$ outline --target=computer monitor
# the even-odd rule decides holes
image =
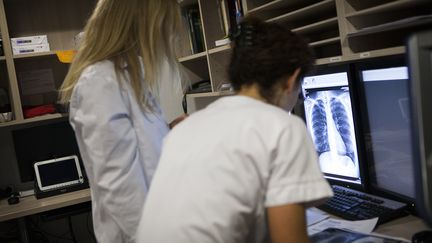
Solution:
[[[13,140],[18,166],[21,182],[27,182],[34,181],[34,170],[33,166],[34,162],[73,155],[77,155],[80,161],[81,161],[78,147],[73,130],[68,121],[66,120],[56,122],[32,127],[13,130],[12,133]]]
[[[412,143],[412,147],[414,159],[414,175],[416,187],[416,195],[417,209],[419,213],[430,226],[432,226],[432,115],[431,111],[432,103],[432,30],[415,34],[409,38],[407,46],[409,61],[409,65],[411,82],[409,86],[410,90],[412,130],[413,139]]]
[[[359,149],[356,131],[356,118],[353,106],[353,92],[351,92],[351,77],[348,64],[341,66],[319,66],[313,76],[308,76],[304,77],[302,85],[304,116],[307,127],[311,135],[318,153],[320,166],[322,171],[327,179],[333,184],[337,184],[349,187],[362,189],[364,181],[363,174],[362,161],[359,157]]]
[[[408,71],[403,55],[367,60],[354,64],[357,75],[359,96],[360,112],[363,139],[365,147],[365,156],[368,166],[367,170],[368,188],[370,193],[404,202],[412,206],[415,197],[410,125],[410,115],[408,86],[409,82]]]

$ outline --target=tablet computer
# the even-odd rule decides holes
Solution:
[[[35,177],[36,177],[37,185],[42,192],[59,189],[75,185],[83,184],[84,180],[78,158],[75,154],[70,156],[58,158],[42,161],[38,161],[34,163]]]

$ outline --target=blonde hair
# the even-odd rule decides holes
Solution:
[[[178,73],[178,65],[175,55],[176,36],[181,20],[180,11],[177,0],[130,0],[126,1],[112,0],[99,0],[93,13],[84,29],[84,36],[60,90],[60,102],[65,103],[69,102],[74,88],[81,74],[85,68],[97,62],[108,59],[113,61],[117,77],[129,75],[131,85],[138,100],[143,108],[152,108],[147,104],[144,89],[156,90],[160,81],[160,68],[166,60],[173,72]],[[141,70],[140,58],[141,56],[145,72]],[[144,84],[142,78],[144,74]]]

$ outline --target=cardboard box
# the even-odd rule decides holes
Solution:
[[[22,46],[33,45],[39,45],[48,44],[48,42],[47,35],[41,35],[37,36],[29,36],[25,37],[11,38],[11,43],[12,47]]]
[[[47,52],[51,51],[50,50],[50,48],[49,44],[45,43],[47,44],[35,45],[16,46],[13,46],[12,48],[14,56],[15,55],[32,53]]]

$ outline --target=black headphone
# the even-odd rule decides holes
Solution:
[[[10,197],[8,199],[8,204],[11,205],[19,203],[20,200],[19,193],[15,193],[17,192],[13,193],[12,193]]]

